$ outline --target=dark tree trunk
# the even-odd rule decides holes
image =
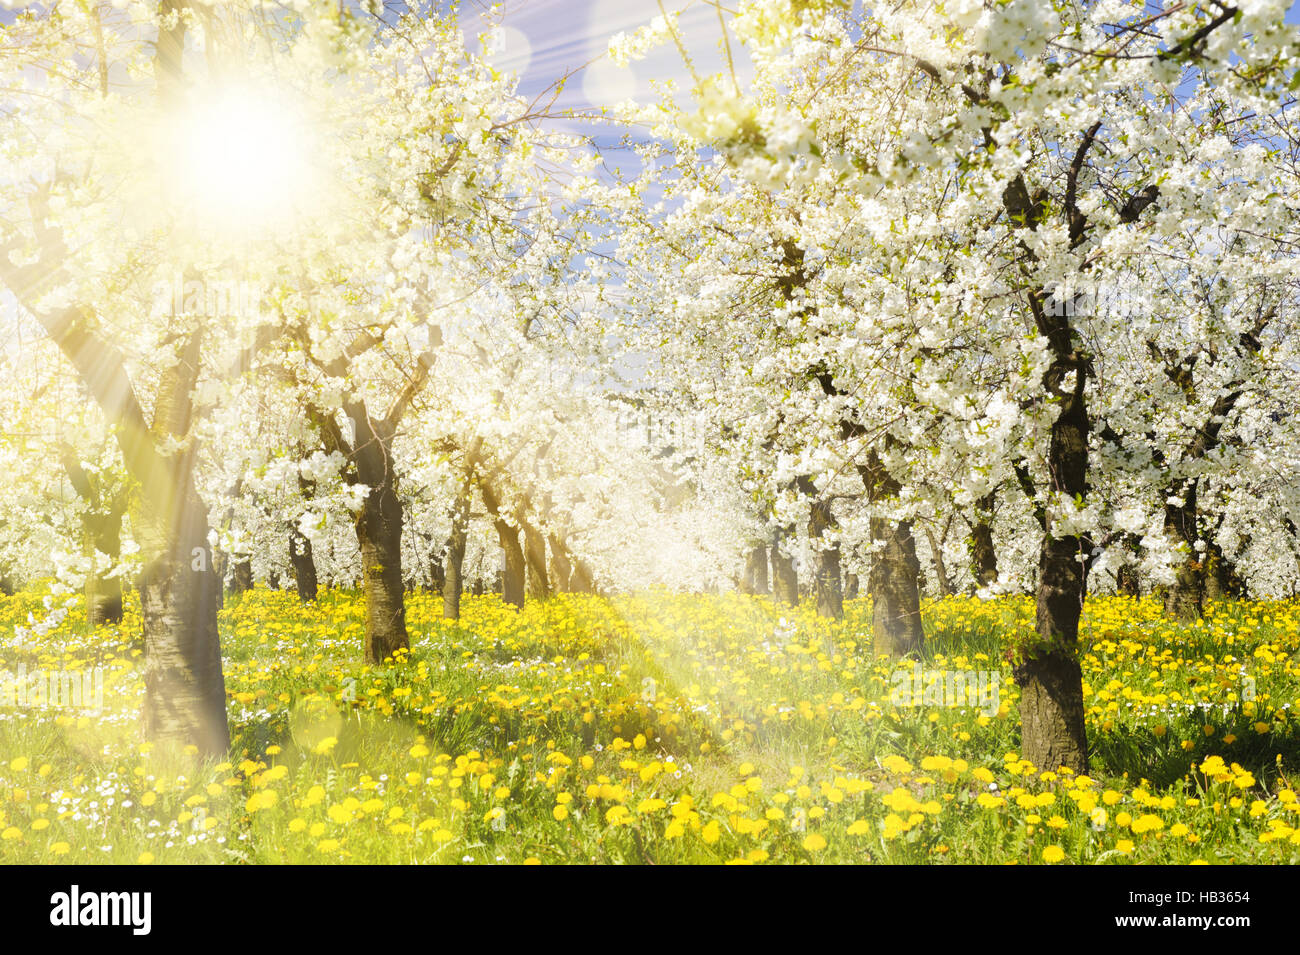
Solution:
[[[811,507],[809,523],[809,535],[815,546],[813,591],[818,615],[841,620],[843,613],[840,549],[838,543],[818,547],[826,531],[835,528],[835,522],[828,503],[816,500]]]
[[[1117,592],[1123,595],[1134,597],[1141,597],[1139,574],[1135,565],[1131,563],[1124,563],[1116,570],[1116,582]]]
[[[253,577],[251,562],[247,557],[233,563],[231,590],[232,594],[240,594],[253,589]]]
[[[316,601],[318,594],[318,581],[311,540],[294,528],[289,533],[289,557],[298,597],[303,603]]]
[[[780,543],[786,533],[778,533],[777,539],[771,547],[772,583],[775,603],[796,606],[799,600],[798,578],[792,557],[784,555],[781,550]]]
[[[874,517],[870,524],[873,539],[887,541],[872,564],[868,584],[873,603],[873,653],[896,658],[919,651],[924,643],[920,611],[918,578],[920,569],[910,522],[892,522]]]
[[[765,595],[769,593],[768,574],[768,560],[766,547],[761,544],[751,548],[747,556],[742,581],[741,589],[743,593],[755,595]]]
[[[398,651],[410,649],[406,625],[404,581],[401,548],[404,515],[398,492],[392,444],[396,431],[394,412],[382,419],[371,416],[364,402],[345,400],[343,410],[352,423],[352,441],[344,436],[334,415],[314,408],[309,411],[329,449],[344,454],[352,468],[348,480],[368,488],[354,523],[361,563],[361,585],[367,602],[363,654],[367,664],[378,665],[392,659]]]
[[[1186,551],[1177,572],[1174,585],[1165,591],[1165,612],[1176,619],[1189,621],[1203,616],[1207,570],[1200,558],[1196,545],[1200,539],[1198,524],[1198,483],[1196,477],[1173,477],[1165,491],[1165,531]],[[1243,382],[1234,380],[1222,390],[1211,407],[1209,416],[1193,433],[1182,455],[1183,462],[1201,461],[1221,443],[1223,429],[1244,393]],[[1156,356],[1164,360],[1166,373],[1192,401],[1198,396],[1192,370],[1199,357],[1194,353],[1174,365],[1168,356],[1151,346]],[[1277,313],[1277,304],[1266,310],[1261,307],[1253,327],[1239,336],[1237,343],[1248,355],[1257,355],[1262,347],[1262,333]]]
[[[429,573],[427,583],[427,592],[442,594],[445,581],[445,571],[441,554],[431,554],[429,558]]]
[[[355,523],[361,554],[366,605],[365,661],[372,664],[381,664],[399,650],[410,648],[406,625],[401,556],[402,510],[396,491],[393,466],[387,443],[378,447],[384,461],[382,473],[362,474],[363,481],[371,487]]]
[[[1055,536],[1047,522],[1040,552],[1036,612],[1037,643],[1021,648],[1014,675],[1021,689],[1022,756],[1043,771],[1066,767],[1077,773],[1086,773],[1088,764],[1082,677],[1077,648],[1078,627],[1086,588],[1085,549],[1078,535]],[[1051,340],[1055,357],[1044,379],[1048,391],[1061,401],[1052,427],[1048,455],[1048,469],[1052,488],[1063,498],[1082,500],[1087,491],[1089,419],[1085,400],[1086,368],[1074,351],[1068,320],[1054,330]],[[1073,378],[1069,391],[1062,387]]]
[[[1247,589],[1244,581],[1239,575],[1233,562],[1224,554],[1217,541],[1210,539],[1206,543],[1207,556],[1205,574],[1205,594],[1207,598],[1218,600],[1229,599],[1246,599]]]
[[[503,552],[504,562],[502,585],[502,597],[505,602],[520,608],[524,607],[526,567],[523,550],[520,544],[520,530],[504,519],[496,519],[494,523]]]
[[[529,523],[524,523],[523,528],[528,595],[533,599],[542,600],[549,598],[551,589],[546,566],[546,542],[544,536]]]
[[[971,546],[972,574],[976,587],[985,587],[997,581],[998,574],[996,553],[992,533],[992,514],[996,495],[992,492],[976,502],[976,523],[972,529]]]
[[[485,592],[485,585],[482,578],[476,578],[472,588],[472,594],[475,596],[482,596]]]
[[[855,573],[845,573],[845,584],[844,599],[849,600],[857,599],[859,595],[860,585],[859,575]]]
[[[1180,482],[1168,490],[1167,500],[1177,499],[1178,503],[1166,503],[1164,525],[1166,533],[1172,536],[1186,551],[1176,570],[1175,583],[1167,589],[1165,596],[1165,612],[1176,620],[1189,621],[1202,617],[1204,606],[1204,568],[1198,557],[1196,547],[1199,538],[1198,527],[1197,481]]]
[[[883,518],[872,517],[869,526],[873,540],[886,542],[872,563],[868,584],[873,603],[873,653],[895,658],[919,651],[923,644],[919,586],[920,567],[910,521],[893,522]],[[896,499],[902,488],[873,450],[865,465],[859,469],[870,502]]]

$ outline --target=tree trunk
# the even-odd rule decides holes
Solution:
[[[212,548],[212,566],[211,570],[217,583],[217,592],[216,603],[219,610],[224,608],[225,588],[226,577],[229,566],[229,559],[227,554],[219,548]]]
[[[573,571],[573,567],[566,550],[555,534],[550,534],[547,539],[550,545],[551,563],[551,576],[555,583],[555,592],[568,592],[571,587],[571,578]]]
[[[467,477],[462,484],[453,507],[451,517],[451,529],[445,552],[442,594],[443,598],[443,619],[458,620],[460,615],[460,603],[464,584],[463,573],[464,558],[466,549],[471,506],[472,490],[471,477]]]
[[[318,595],[318,582],[311,540],[293,527],[289,536],[289,552],[290,562],[299,600],[304,603],[316,601]]]
[[[1079,536],[1054,536],[1048,522],[1040,552],[1036,612],[1037,643],[1022,648],[1014,673],[1021,690],[1022,756],[1039,769],[1055,771],[1064,766],[1079,774],[1086,773],[1088,765],[1082,678],[1077,649],[1078,626],[1086,588],[1086,573]],[[1087,491],[1089,420],[1085,402],[1086,371],[1073,351],[1069,327],[1057,333],[1066,343],[1054,342],[1055,359],[1045,378],[1050,392],[1060,399],[1060,410],[1052,426],[1048,457],[1051,485],[1063,500],[1081,500]],[[1074,385],[1068,393],[1060,388],[1074,372]]]
[[[860,585],[860,579],[858,574],[852,573],[845,573],[845,584],[844,599],[849,600],[857,599],[859,595]]]
[[[571,558],[573,563],[573,571],[570,582],[572,592],[577,593],[591,594],[596,592],[594,581],[594,576],[588,564],[583,559]]]
[[[527,593],[533,599],[544,600],[550,597],[550,584],[547,573],[546,562],[546,544],[544,536],[530,524],[525,522],[523,526],[526,565],[527,569]]]
[[[869,588],[873,603],[873,653],[895,658],[919,651],[924,643],[920,611],[918,579],[920,567],[910,522],[894,522],[872,517],[870,526],[873,539],[887,541],[873,563],[869,576]]]
[[[126,358],[111,336],[102,333],[95,313],[76,306],[52,311],[32,310],[112,424],[127,469],[137,483],[132,528],[144,561],[140,589],[145,655],[142,677],[145,688],[142,721],[147,740],[197,748],[200,756],[223,757],[230,748],[216,611],[220,588],[209,559],[207,511],[193,483],[192,398],[201,363],[200,330],[179,331],[163,345],[179,344],[178,361],[161,371],[153,398],[153,420],[147,424],[141,402],[126,370]],[[154,69],[161,101],[170,107],[179,97],[186,20],[182,16],[158,32]],[[0,257],[0,276],[21,301],[64,264],[45,255],[36,263],[16,270],[8,257]],[[174,0],[162,0],[163,15],[184,5]],[[185,451],[161,451],[180,445]]]
[[[520,529],[501,515],[500,500],[495,490],[487,480],[481,478],[479,484],[485,507],[492,517],[504,555],[504,567],[502,573],[502,595],[504,601],[520,608],[524,607],[526,580],[526,560],[520,541]]]
[[[971,545],[972,574],[976,587],[986,587],[997,581],[998,574],[996,554],[992,533],[992,513],[996,495],[992,492],[977,501],[976,508],[977,520],[972,530]]]
[[[96,563],[96,552],[108,555],[116,564],[121,552],[121,524],[127,498],[120,487],[115,492],[105,487],[103,475],[87,473],[74,451],[66,446],[61,456],[64,469],[74,490],[82,500],[85,509],[82,515],[83,544],[86,555]],[[86,614],[90,626],[121,623],[122,615],[122,590],[120,577],[103,578],[93,568],[85,584]]]
[[[196,745],[202,755],[223,755],[229,747],[225,692],[216,615],[219,584],[209,561],[207,512],[187,475],[179,481],[179,500],[171,507],[139,509],[131,523],[145,560],[139,583],[145,645],[143,728],[147,740]]]
[[[935,534],[932,527],[927,524],[926,528],[927,540],[930,546],[932,567],[937,581],[937,593],[940,598],[952,595],[955,591],[948,576],[943,556],[942,543]]]
[[[401,557],[402,509],[396,491],[393,464],[388,444],[378,445],[385,463],[380,474],[362,472],[362,480],[371,487],[356,521],[356,530],[361,553],[366,604],[365,659],[367,663],[381,664],[399,650],[410,648],[406,626]]]
[[[745,593],[755,595],[765,595],[769,593],[768,572],[768,560],[766,547],[760,544],[753,547],[747,555],[741,589]]]
[[[1133,563],[1125,563],[1116,570],[1116,585],[1118,593],[1133,597],[1141,597],[1139,574],[1136,567]]]
[[[778,533],[777,539],[771,547],[771,555],[773,590],[775,603],[796,606],[799,600],[798,579],[794,565],[793,558],[785,555],[781,551],[780,542],[784,534]]]
[[[1165,611],[1172,618],[1182,621],[1192,621],[1202,616],[1204,607],[1204,569],[1198,557],[1196,546],[1199,537],[1198,528],[1197,482],[1194,480],[1177,484],[1168,489],[1167,499],[1177,499],[1179,503],[1166,503],[1164,526],[1166,533],[1173,537],[1185,552],[1178,565],[1174,584],[1167,589],[1165,597]]]
[[[885,518],[871,517],[869,526],[873,541],[884,541],[884,546],[872,563],[868,584],[873,603],[873,653],[895,658],[919,651],[924,643],[920,607],[919,578],[920,569],[910,521],[893,522]],[[871,450],[866,464],[859,469],[869,499],[872,503],[896,498],[902,488],[875,452]]]
[[[1207,554],[1204,589],[1206,598],[1218,600],[1229,599],[1244,599],[1247,594],[1245,583],[1237,572],[1233,563],[1223,552],[1216,541],[1211,538],[1206,541]]]
[[[431,554],[429,558],[429,573],[427,587],[427,592],[442,594],[445,582],[445,571],[442,556],[438,554]]]
[[[245,557],[233,563],[231,590],[232,594],[240,594],[253,589],[253,576],[250,559]]]
[[[809,523],[809,535],[815,546],[813,591],[818,615],[840,620],[843,615],[840,550],[838,543],[818,547],[826,531],[834,528],[835,522],[828,503],[816,500],[811,507]]]
[[[523,550],[520,544],[520,530],[507,521],[499,518],[494,523],[504,555],[504,564],[502,582],[502,597],[505,602],[520,608],[524,607],[526,570]]]
[[[119,624],[123,614],[123,595],[120,577],[103,578],[97,573],[91,573],[86,582],[86,611],[88,623],[92,626]],[[88,544],[96,551],[107,555],[116,562],[121,556],[121,511],[111,510],[107,513],[87,514],[82,518]]]

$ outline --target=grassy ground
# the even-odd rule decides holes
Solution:
[[[1151,601],[1091,597],[1082,636],[1093,775],[1079,778],[1018,759],[1017,695],[1004,654],[1032,620],[1031,600],[950,598],[924,606],[928,644],[919,675],[986,670],[983,698],[954,699],[933,687],[918,694],[914,664],[872,660],[867,600],[849,602],[843,623],[831,627],[802,608],[785,621],[766,599],[653,594],[609,599],[566,595],[517,613],[494,597],[467,597],[459,625],[439,621],[440,602],[421,594],[409,599],[412,652],[400,667],[360,666],[362,606],[357,595],[332,591],[307,608],[289,594],[260,589],[228,602],[221,621],[233,740],[230,761],[213,767],[174,759],[139,742],[138,615],[130,604],[123,626],[88,632],[77,605],[45,635],[14,633],[49,618],[41,588],[0,600],[0,671],[102,671],[103,711],[0,704],[0,862],[421,862],[1278,862],[1300,861],[1300,804],[1288,778],[1300,759],[1293,704],[1300,700],[1295,661],[1300,604],[1225,603],[1194,627],[1171,625]]]

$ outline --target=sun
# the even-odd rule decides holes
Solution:
[[[194,97],[173,117],[170,127],[169,187],[171,207],[202,229],[263,232],[291,225],[309,211],[315,191],[314,134],[306,113],[286,95],[266,89],[230,88]]]

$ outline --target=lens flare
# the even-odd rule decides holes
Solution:
[[[173,127],[172,205],[184,215],[192,216],[200,228],[259,230],[284,225],[298,217],[313,192],[314,179],[312,137],[305,113],[285,98],[259,90],[235,89],[197,98],[177,117]]]

